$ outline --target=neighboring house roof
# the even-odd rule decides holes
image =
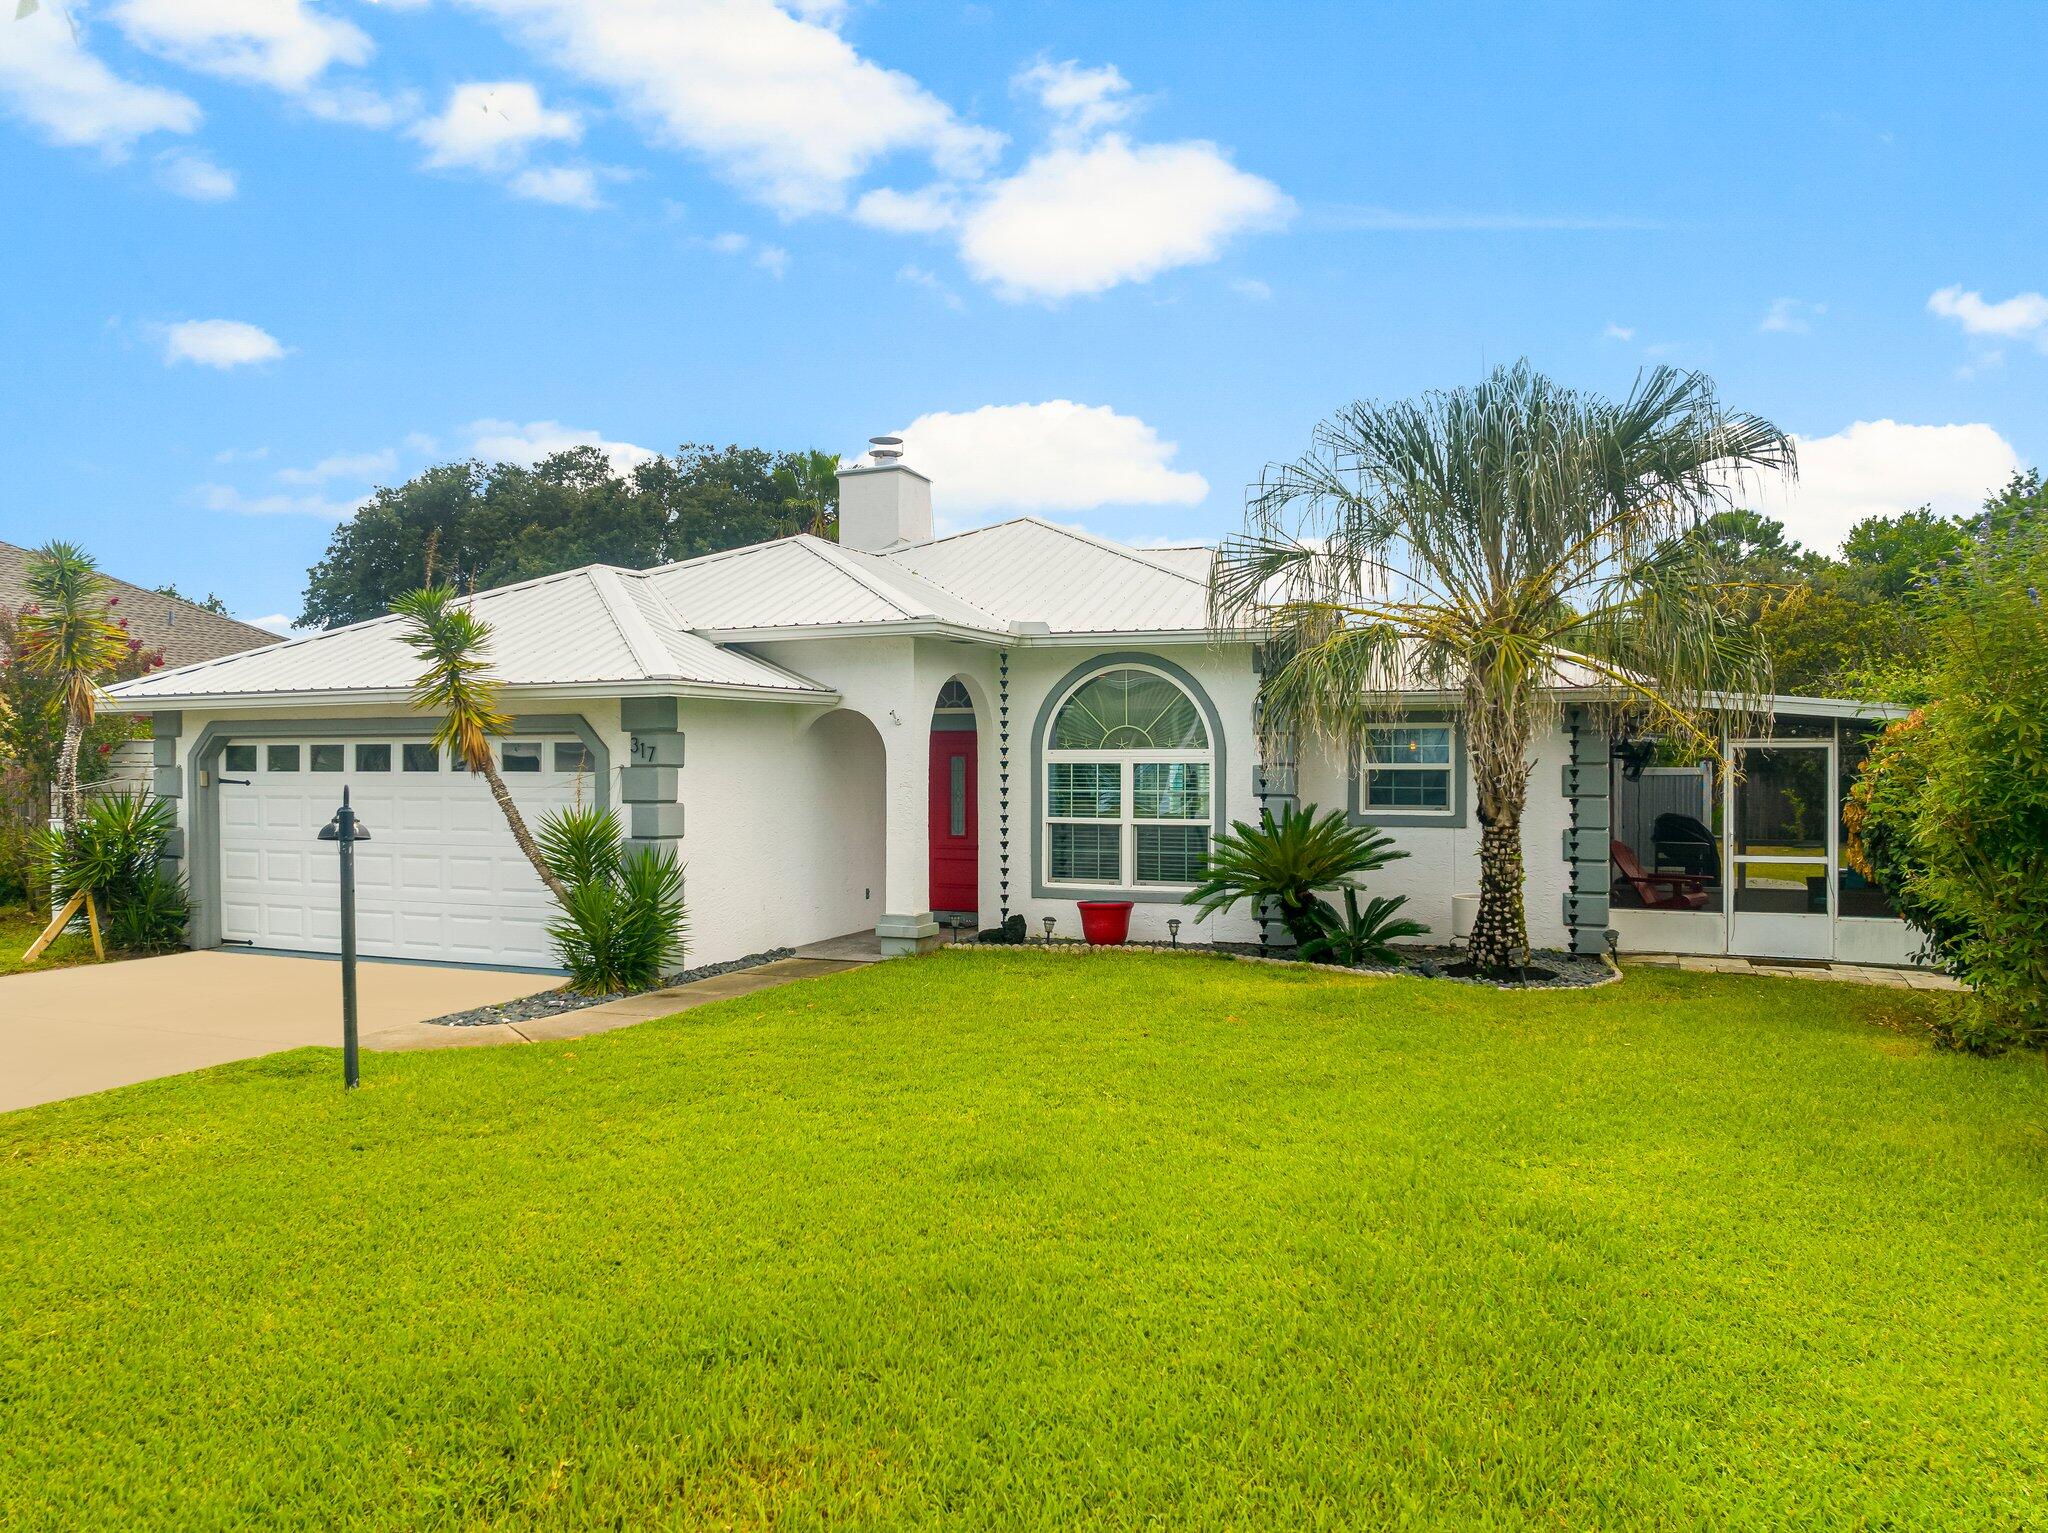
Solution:
[[[837,694],[797,674],[750,655],[727,649],[682,628],[643,573],[594,566],[478,593],[473,599],[475,613],[493,628],[488,655],[497,678],[509,687],[524,689],[600,686],[611,690],[832,700]],[[158,704],[346,694],[352,701],[402,700],[421,670],[417,654],[402,641],[403,620],[388,616],[276,644],[268,649],[162,672],[110,689],[125,702]]]
[[[111,577],[106,577],[116,602],[111,615],[126,620],[128,634],[146,650],[162,652],[168,668],[279,643],[277,634],[208,610],[193,603]],[[0,541],[0,606],[18,610],[30,602],[26,586],[27,565],[32,551]]]

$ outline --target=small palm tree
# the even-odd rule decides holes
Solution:
[[[453,586],[429,586],[397,598],[391,610],[404,621],[403,641],[421,657],[424,667],[410,697],[414,708],[442,716],[434,741],[473,773],[483,775],[519,847],[558,904],[568,907],[568,893],[542,854],[499,771],[490,738],[503,733],[511,720],[497,708],[499,685],[490,668],[487,654],[492,628],[461,603]]]
[[[1498,369],[1479,386],[1392,404],[1357,403],[1320,425],[1308,455],[1268,469],[1251,502],[1246,532],[1225,544],[1212,575],[1212,608],[1220,624],[1248,624],[1270,635],[1276,663],[1263,684],[1267,727],[1350,744],[1369,723],[1399,716],[1404,691],[1446,692],[1463,704],[1481,833],[1481,891],[1470,951],[1476,969],[1500,974],[1526,959],[1521,832],[1533,743],[1571,685],[1605,705],[1717,751],[1719,738],[1699,723],[1710,701],[1757,712],[1770,691],[1768,658],[1699,540],[1683,536],[1730,503],[1750,472],[1794,472],[1793,443],[1768,420],[1724,411],[1705,376],[1656,368],[1620,403],[1564,389],[1523,364]]]
[[[95,717],[102,686],[129,652],[126,634],[109,618],[108,583],[88,554],[79,546],[57,540],[35,551],[28,558],[23,585],[33,605],[18,618],[18,641],[28,669],[51,679],[58,686],[63,714],[63,734],[57,763],[55,797],[58,814],[68,826],[78,823],[82,808],[78,761],[83,736]]]

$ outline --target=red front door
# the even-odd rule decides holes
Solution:
[[[930,834],[929,879],[931,910],[974,915],[978,910],[978,876],[975,749],[977,737],[973,731],[935,731],[931,732],[929,810]]]

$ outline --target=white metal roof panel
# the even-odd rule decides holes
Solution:
[[[1003,626],[991,614],[882,557],[858,553],[805,534],[653,569],[645,575],[683,625],[701,631],[834,626],[932,621],[997,631]]]
[[[1009,622],[1045,622],[1054,632],[1201,631],[1208,629],[1207,582],[1162,558],[1034,518],[1023,518],[894,551],[883,558],[914,571],[957,596]]]
[[[676,627],[672,618],[647,608],[633,589],[640,577],[597,566],[475,594],[474,611],[492,627],[489,654],[499,681],[517,687],[668,681],[713,687],[823,693],[816,684],[753,657],[727,650]],[[145,703],[174,698],[397,690],[409,688],[419,673],[418,657],[401,641],[402,621],[386,617],[160,673],[111,689],[124,702]]]

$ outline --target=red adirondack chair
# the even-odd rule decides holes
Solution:
[[[1633,887],[1644,908],[1670,910],[1701,910],[1707,905],[1709,897],[1705,891],[1713,880],[1705,875],[1653,872],[1646,871],[1630,847],[1618,839],[1610,842],[1611,857],[1623,880]]]

